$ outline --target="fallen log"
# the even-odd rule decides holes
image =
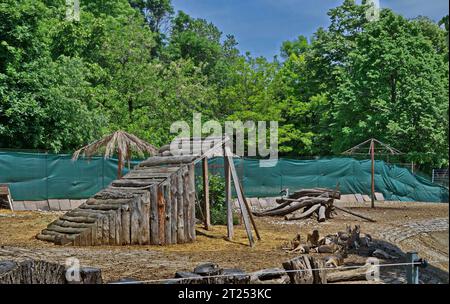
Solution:
[[[282,263],[283,267],[286,271],[290,279],[290,284],[313,284],[314,278],[311,263],[310,256],[306,255],[302,255],[288,261]]]
[[[61,220],[77,223],[83,223],[90,224],[95,223],[95,219],[91,217],[72,216],[65,215],[64,214],[61,218]]]
[[[333,190],[326,188],[314,188],[310,189],[303,189],[293,192],[295,193],[290,194],[288,198],[291,199],[295,199],[308,196],[309,197],[317,197],[324,194],[328,194],[330,198],[331,197],[338,199],[340,198],[340,193],[341,192],[337,191],[333,193]]]
[[[321,206],[317,204],[313,206],[306,211],[299,214],[293,213],[294,214],[289,214],[285,216],[285,220],[296,220],[303,219],[310,216],[314,212]]]
[[[61,220],[56,220],[54,223],[59,226],[63,227],[72,228],[88,228],[92,227],[93,224],[74,222],[67,221]]]
[[[327,282],[330,283],[336,282],[355,281],[360,281],[367,280],[367,278],[370,274],[370,273],[374,271],[374,266],[368,265],[364,265],[364,266],[353,269],[348,270],[344,270],[328,271],[327,276]]]
[[[319,209],[318,207],[318,221],[320,222],[324,222],[326,219],[325,213],[326,209],[327,208],[323,205],[320,205]]]
[[[310,198],[306,200],[295,202],[294,202],[290,205],[280,209],[273,209],[261,212],[255,212],[253,213],[257,216],[283,216],[302,208],[312,206],[316,204],[328,203],[327,202],[331,199],[327,198],[322,198],[317,197],[313,198]]]

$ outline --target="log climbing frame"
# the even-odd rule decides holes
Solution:
[[[159,155],[151,157],[143,161],[120,179],[114,181],[105,189],[96,194],[79,207],[68,212],[50,224],[37,235],[38,239],[61,245],[90,246],[101,245],[164,245],[194,242],[196,237],[195,200],[195,164],[202,162],[203,185],[205,190],[203,209],[205,229],[210,229],[208,167],[208,158],[218,156],[224,157],[225,171],[225,193],[227,209],[227,238],[232,241],[234,233],[231,194],[231,187],[233,183],[242,215],[242,219],[248,238],[250,246],[254,246],[255,242],[252,232],[252,225],[258,239],[261,239],[236,171],[228,137],[210,137],[206,139],[199,138],[177,139],[181,146],[174,142],[159,149]]]

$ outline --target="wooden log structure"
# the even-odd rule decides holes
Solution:
[[[194,154],[177,156],[170,150],[170,146],[166,146],[160,149],[160,154],[143,161],[120,179],[114,181],[105,189],[97,193],[76,209],[69,211],[58,219],[51,223],[35,237],[40,240],[51,242],[60,245],[88,246],[105,245],[165,245],[192,242],[196,240],[195,229],[195,163],[202,161],[203,167],[205,189],[208,189],[208,173],[207,158],[217,154],[225,156],[224,149],[227,138],[218,138],[213,141],[208,139],[205,144],[193,139],[189,142],[195,146],[200,146],[204,148],[201,155]],[[228,238],[232,238],[233,234],[231,206],[231,192],[230,181],[232,180],[239,198],[245,226],[251,247],[254,243],[250,223],[253,224],[258,240],[260,238],[238,179],[230,150],[226,156],[228,167],[227,212],[228,222]],[[206,220],[206,227],[210,226],[208,195],[205,204]]]
[[[120,179],[112,182],[110,186],[96,194],[79,207],[69,211],[58,219],[51,223],[37,235],[37,239],[52,242],[59,245],[92,246],[101,245],[166,245],[195,241],[195,175],[193,162],[196,158],[191,156],[169,157],[156,156],[144,161]]]

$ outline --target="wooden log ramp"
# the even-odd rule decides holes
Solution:
[[[173,156],[165,157],[159,156],[150,158],[140,164],[119,180],[115,180],[105,189],[94,195],[78,208],[71,210],[50,224],[36,236],[38,240],[52,242],[58,245],[92,246],[103,245],[164,245],[191,242],[195,240],[195,187],[194,156]]]

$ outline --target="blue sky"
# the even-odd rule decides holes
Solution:
[[[282,42],[286,40],[291,40],[301,34],[310,37],[319,26],[328,26],[329,22],[327,14],[328,10],[341,4],[343,0],[171,0],[176,11],[181,10],[194,17],[207,19],[216,25],[225,34],[233,34],[239,43],[238,47],[242,52],[249,51],[254,56],[264,56],[270,59],[278,53]],[[390,8],[408,18],[415,17],[419,15],[427,16],[436,21],[449,12],[449,5],[448,0],[380,0],[380,6]]]

